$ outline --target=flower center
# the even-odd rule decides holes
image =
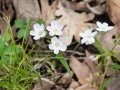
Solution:
[[[40,37],[43,33],[41,30],[39,33]]]
[[[55,28],[52,30],[56,33],[58,30],[59,29]]]
[[[55,43],[55,46],[58,47],[60,46],[59,43]]]

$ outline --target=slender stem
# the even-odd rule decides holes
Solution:
[[[84,53],[82,53],[75,51],[70,50],[66,50],[65,52],[70,53],[72,53],[80,55],[84,55]],[[44,52],[42,53],[49,53],[54,51],[47,50],[41,51],[37,50],[33,50],[33,52],[42,52],[40,53]]]
[[[105,78],[105,75],[107,71],[108,67],[110,63],[110,60],[112,59],[109,59],[106,66],[105,71],[104,71],[102,80],[100,86],[100,90],[102,87],[102,85]],[[117,41],[111,50],[110,51],[110,55],[112,52],[120,41],[120,40],[119,38],[118,43]]]

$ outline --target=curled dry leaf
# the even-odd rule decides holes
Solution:
[[[106,6],[104,2],[106,1],[104,0],[96,0],[97,5],[93,7],[90,6],[88,2],[86,2],[86,5],[89,10],[95,14],[100,15],[104,13],[106,8]],[[103,3],[104,3],[104,4],[103,5]]]
[[[70,61],[70,66],[73,71],[77,77],[79,82],[83,85],[87,83],[91,83],[93,78],[92,75],[92,73],[90,69],[86,63],[82,62],[82,63],[78,61],[78,59],[73,56],[71,56]]]
[[[80,2],[72,1],[62,0],[62,5],[67,8],[70,9],[76,10],[79,11],[88,11],[88,9],[85,4],[85,1],[78,1]]]
[[[64,39],[66,45],[70,45],[72,41],[74,35],[76,41],[80,42],[80,38],[79,33],[84,31],[89,28],[94,27],[95,25],[91,23],[88,23],[88,21],[92,20],[94,18],[94,14],[90,13],[88,14],[84,12],[80,14],[75,12],[70,9],[68,9],[62,6],[61,2],[60,1],[57,8],[59,8],[57,9],[55,15],[57,16],[61,16],[57,21],[63,25],[64,27],[63,32],[63,36],[62,34],[61,38]]]

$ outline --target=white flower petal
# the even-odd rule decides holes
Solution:
[[[37,40],[41,38],[39,37],[41,36],[37,35],[32,39]]]
[[[81,33],[79,34],[81,37],[85,37],[86,36],[85,33]]]
[[[97,33],[97,31],[93,32],[91,34],[92,37],[95,37]]]
[[[108,25],[105,21],[103,24],[103,27],[108,27]]]
[[[99,56],[96,56],[92,55],[88,58],[92,61],[95,61],[99,59]]]
[[[67,46],[63,44],[64,45],[61,45],[60,49],[61,51],[65,51],[67,48]]]
[[[54,45],[53,44],[49,44],[49,49],[53,50],[54,49]]]
[[[62,35],[62,31],[59,31],[55,34],[58,35]]]
[[[51,40],[52,43],[58,42],[59,41],[57,37],[53,37]]]
[[[94,38],[90,38],[89,40],[89,44],[92,44],[96,41],[95,40]]]
[[[43,31],[44,31],[44,25],[42,23],[40,26],[40,30]]]
[[[53,27],[59,26],[58,25],[57,21],[52,21],[51,24],[52,28]]]
[[[46,30],[47,29],[49,31],[53,30],[52,29],[51,26],[47,26]]]
[[[84,38],[81,40],[81,44],[83,44],[88,40]]]
[[[97,31],[104,31],[100,28],[96,28]]]
[[[60,26],[59,24],[58,29],[60,32],[63,28],[63,26],[61,25]]]
[[[33,25],[35,31],[38,32],[41,28],[41,26],[37,23]]]
[[[54,53],[57,54],[59,53],[59,50],[58,49],[54,49]]]
[[[49,34],[50,36],[54,36],[56,34],[54,32],[50,31]]]
[[[106,30],[111,30],[115,27],[112,26],[110,26],[106,28],[108,29]]]
[[[30,35],[35,36],[36,34],[36,33],[33,29],[31,32],[30,30]]]
[[[84,32],[88,35],[93,31],[90,29],[88,29]]]
[[[102,27],[102,23],[98,21],[96,23],[98,27]]]
[[[46,35],[46,31],[42,31],[44,32],[42,33],[41,37],[45,37]]]

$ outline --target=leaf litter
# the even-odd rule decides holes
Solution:
[[[27,21],[31,17],[35,23],[39,18],[43,18],[45,21],[45,25],[49,25],[51,21],[55,19],[64,26],[63,33],[64,34],[60,37],[65,40],[65,43],[69,46],[73,41],[73,37],[79,44],[80,42],[80,37],[78,33],[83,32],[87,29],[92,28],[96,28],[95,21],[94,21],[96,16],[98,16],[102,19],[100,15],[104,14],[106,11],[109,16],[109,18],[115,26],[114,30],[109,31],[104,34],[101,40],[102,44],[106,50],[110,50],[114,43],[113,44],[114,39],[113,36],[116,37],[120,31],[119,30],[119,26],[120,22],[119,17],[119,4],[119,0],[91,0],[79,0],[76,2],[77,0],[51,0],[51,4],[46,0],[13,0],[13,3],[12,1],[8,3],[8,9],[2,8],[4,9],[0,9],[1,10],[4,10],[0,12],[0,23],[1,35],[5,32],[6,28],[6,24],[2,17],[3,13],[2,12],[9,17],[10,17],[11,22],[14,16],[14,13],[16,13],[16,18],[14,19],[23,19]],[[53,79],[48,76],[42,78],[43,84],[44,82],[42,89],[39,85],[37,81],[36,80],[32,90],[98,90],[98,88],[100,84],[101,76],[96,76],[97,72],[102,73],[102,70],[99,68],[98,61],[93,62],[89,60],[89,57],[93,54],[85,50],[85,57],[83,61],[79,60],[77,56],[73,55],[70,55],[68,59],[69,65],[71,69],[72,75],[73,76],[69,76],[69,74],[65,72],[62,72],[63,67],[55,68],[57,72],[58,75],[56,80],[51,80]],[[107,89],[105,90],[119,90],[119,80],[115,80],[106,87]],[[117,73],[109,68],[108,71],[106,75],[110,77],[115,77],[119,79],[119,74],[115,74]],[[115,49],[118,52],[117,57],[120,57],[120,47],[118,44]],[[15,37],[17,36],[16,33],[16,29],[13,24],[13,29],[14,27],[13,32]],[[95,6],[91,6],[90,3],[92,2],[96,4]],[[44,65],[40,67],[49,67],[47,66],[49,65],[45,64]],[[96,83],[95,88],[93,84],[96,80]],[[31,38],[29,36],[31,43],[33,43]],[[1,2],[2,4],[4,0],[2,0]],[[79,45],[79,47],[84,47]],[[108,79],[107,77],[106,80]]]

